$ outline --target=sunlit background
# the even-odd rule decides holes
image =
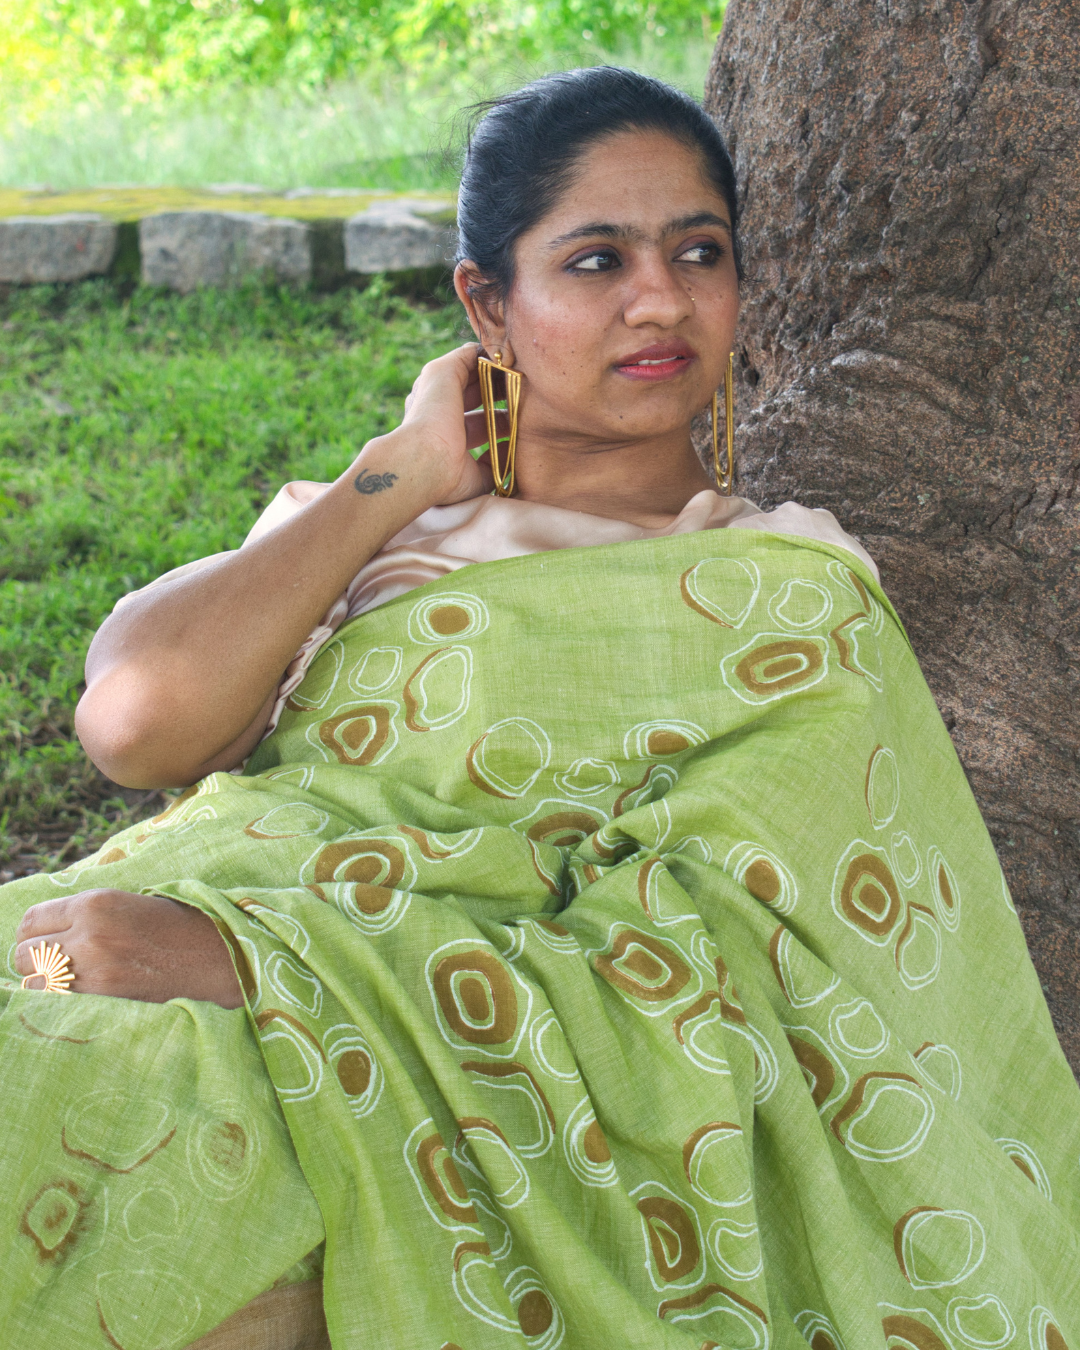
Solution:
[[[660,76],[700,94],[725,0],[609,0],[489,3],[479,0],[268,0],[0,0],[0,185],[62,188],[109,184],[259,183],[273,188],[306,185],[428,189],[453,185],[454,114],[464,105],[511,87],[546,70],[616,61]]]

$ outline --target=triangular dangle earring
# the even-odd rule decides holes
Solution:
[[[490,461],[494,477],[494,494],[503,497],[512,496],[515,486],[515,470],[518,417],[523,376],[520,372],[503,365],[501,351],[493,350],[490,358],[478,356],[478,372],[490,453]],[[509,424],[509,435],[506,452],[505,464],[500,463],[496,416],[496,398],[492,377],[496,370],[504,376],[506,389],[506,408]]]
[[[712,445],[714,472],[718,492],[729,496],[733,494],[734,484],[734,454],[733,449],[734,427],[733,378],[733,353],[729,353],[728,366],[724,383],[725,405],[726,463],[722,468],[719,448],[718,401],[717,392],[713,393],[711,410],[712,426]]]

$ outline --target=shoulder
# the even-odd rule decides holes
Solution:
[[[834,515],[825,508],[809,508],[793,501],[788,501],[769,511],[763,511],[748,502],[743,503],[747,509],[728,522],[731,528],[749,528],[816,539],[850,551],[868,567],[874,577],[880,579],[876,563],[860,542],[844,530]]]

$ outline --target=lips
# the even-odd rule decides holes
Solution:
[[[668,379],[681,373],[696,359],[696,353],[688,343],[678,340],[650,345],[616,362],[615,369],[622,375],[631,379],[651,381]]]

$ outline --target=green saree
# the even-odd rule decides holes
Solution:
[[[325,1237],[325,1303],[334,1350],[598,1350],[619,1346],[738,1350],[1080,1350],[1080,1095],[1057,1043],[991,843],[903,631],[871,575],[842,548],[733,528],[471,566],[360,616],[328,643],[242,776],[212,774],[156,821],[122,832],[90,860],[0,889],[0,935],[8,952],[19,917],[36,900],[103,886],[165,894],[205,909],[228,936],[249,1009],[43,995],[0,981],[0,1052],[5,1100],[0,1132],[0,1324],[18,1350],[64,1345],[169,1350],[187,1345],[299,1263]]]

